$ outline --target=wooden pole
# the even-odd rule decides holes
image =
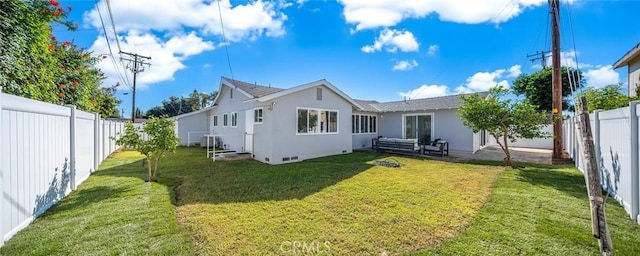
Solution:
[[[586,97],[582,96],[580,100],[580,123],[583,145],[583,151],[585,162],[585,177],[587,185],[587,189],[591,208],[592,234],[599,242],[600,252],[604,255],[611,255],[613,250],[610,235],[605,216],[604,207],[604,199],[602,193],[595,148],[590,123],[590,118],[587,109],[587,104]]]
[[[549,0],[551,14],[552,38],[552,102],[553,124],[553,129],[554,135],[552,160],[563,160],[563,143],[562,114],[562,80],[561,76],[560,47],[559,20],[559,0]]]

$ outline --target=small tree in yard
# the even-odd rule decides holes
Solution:
[[[519,138],[526,138],[528,139],[547,136],[540,130],[547,120],[547,115],[543,112],[539,112],[534,105],[525,101],[512,103],[510,99],[500,99],[510,92],[508,89],[498,86],[489,89],[489,96],[485,98],[477,94],[473,94],[466,96],[461,96],[464,103],[463,106],[458,109],[458,113],[462,120],[464,125],[470,128],[475,133],[485,130],[492,136],[501,147],[506,156],[504,159],[507,165],[514,167],[509,150],[509,142],[513,143]]]
[[[120,138],[116,140],[116,144],[137,150],[146,157],[147,167],[149,177],[148,181],[151,182],[156,181],[159,160],[169,152],[175,152],[179,139],[174,132],[174,120],[165,118],[151,117],[142,129],[134,127],[131,122],[126,123],[124,134]],[[145,133],[149,138],[145,140],[140,137],[140,133]]]

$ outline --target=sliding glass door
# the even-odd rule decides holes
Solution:
[[[432,140],[432,115],[424,114],[419,114],[417,115],[404,115],[404,134],[405,138],[409,139],[413,139],[417,138],[419,143],[422,144],[426,143]]]

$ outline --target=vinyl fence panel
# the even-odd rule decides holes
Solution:
[[[123,130],[123,122],[99,121],[97,114],[76,110],[74,106],[60,106],[6,94],[0,93],[0,239],[0,246],[17,232],[31,223],[35,217],[41,214],[58,201],[67,195],[93,173],[99,163],[116,149],[115,143],[108,138]],[[107,131],[103,128],[105,123],[109,123],[114,128]],[[101,123],[103,127],[95,127]]]
[[[594,141],[602,185],[609,195],[617,200],[629,214],[631,218],[640,223],[640,179],[638,162],[640,158],[638,146],[640,142],[640,131],[637,126],[640,121],[640,101],[630,103],[630,106],[608,111],[598,111],[590,115]],[[574,160],[575,166],[584,173],[584,160],[582,156],[581,136],[579,129],[571,129],[576,126],[577,117],[567,119],[564,123],[565,149]]]

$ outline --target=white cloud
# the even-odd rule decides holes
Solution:
[[[124,0],[110,0],[114,20],[117,26],[118,32],[125,32],[131,30],[144,32],[151,31],[159,31],[171,33],[181,31],[184,27],[193,29],[205,35],[213,35],[220,36],[222,32],[220,21],[220,13],[218,9],[218,1],[190,0],[138,0],[134,1]],[[261,36],[277,37],[286,34],[282,24],[288,17],[280,10],[290,5],[274,2],[264,2],[260,0],[238,5],[232,6],[229,0],[219,0],[225,30],[225,34],[230,41],[235,42],[245,39],[255,39]],[[83,14],[85,21],[95,28],[101,28],[99,11],[95,8]],[[101,0],[96,6],[100,7],[103,17],[106,18],[105,0]]]
[[[499,69],[492,72],[478,72],[467,78],[465,84],[457,86],[453,90],[446,85],[428,85],[424,84],[418,88],[405,92],[400,92],[399,95],[403,97],[407,97],[411,99],[423,98],[441,96],[458,94],[462,94],[487,91],[496,85],[508,88],[510,87],[509,82],[506,78],[511,78],[510,75],[517,70],[519,70],[519,65],[515,65],[509,68],[509,72],[505,69]]]
[[[399,71],[405,71],[412,70],[413,68],[418,66],[418,62],[415,60],[410,60],[412,61],[407,60],[403,60],[401,61],[397,61],[395,65],[393,66],[392,70]]]
[[[431,14],[437,14],[440,20],[461,23],[475,24],[484,22],[501,23],[509,20],[517,16],[526,9],[546,4],[548,0],[524,0],[520,1],[502,0],[488,0],[484,1],[472,0],[459,0],[455,1],[447,0],[419,0],[409,1],[387,0],[337,0],[344,6],[343,13],[347,23],[356,25],[356,30],[395,26],[403,20],[411,18],[422,18]]]
[[[409,31],[403,30],[398,30],[385,28],[375,40],[372,45],[367,45],[362,47],[361,50],[366,53],[370,53],[380,51],[384,48],[388,52],[395,52],[399,49],[404,52],[418,51],[419,45],[416,39],[413,34]]]
[[[415,89],[411,90],[407,92],[399,92],[399,96],[405,97],[409,99],[414,99],[427,98],[450,95],[448,86],[444,85],[428,85],[424,84],[419,87]]]
[[[439,50],[439,46],[435,44],[431,45],[430,45],[427,52],[427,55],[435,55]]]
[[[561,66],[566,67],[585,69],[586,68],[593,68],[594,66],[590,64],[584,63],[580,63],[576,62],[577,57],[580,55],[580,52],[572,51],[568,51],[566,52],[561,52],[560,55]],[[552,65],[552,54],[547,54],[546,58],[545,59],[547,67],[551,67]],[[532,68],[541,68],[541,64],[536,64],[532,66],[534,67]]]
[[[492,72],[478,72],[473,75],[466,80],[466,88],[471,91],[486,91],[495,86],[499,85],[509,89],[509,84],[507,80],[496,81],[501,78],[502,78],[504,73],[505,73],[505,69],[499,69]]]
[[[587,86],[598,88],[604,87],[608,85],[620,83],[619,73],[613,70],[612,65],[607,65],[605,66],[597,66],[596,69],[591,69],[585,72],[584,71],[584,75]]]
[[[515,78],[521,75],[522,73],[521,69],[521,65],[516,64],[516,65],[513,66],[509,68],[508,72],[509,72],[507,76],[509,78]]]
[[[159,38],[149,33],[141,34],[130,32],[129,34],[121,38],[121,47],[124,49],[135,49],[135,52],[144,56],[151,56],[151,60],[144,60],[152,65],[145,68],[144,72],[138,73],[137,82],[137,88],[143,89],[154,83],[173,80],[173,75],[178,71],[185,68],[183,61],[190,56],[196,55],[208,50],[214,50],[213,44],[204,40],[193,33],[186,35],[173,36],[165,43]],[[112,61],[106,59],[96,65],[109,77],[102,83],[109,85],[120,81],[120,77]],[[105,37],[99,36],[89,50],[99,54],[109,52]],[[117,66],[123,76],[123,64],[118,61]],[[112,40],[111,45],[116,44]],[[125,54],[122,57],[128,58]],[[120,56],[115,56],[116,60]]]
[[[231,43],[246,40],[255,40],[262,36],[273,37],[283,36],[286,32],[282,24],[288,19],[282,10],[291,6],[293,3],[282,0],[266,1],[258,0],[232,6],[230,0],[211,1],[207,0],[138,0],[134,1],[124,0],[109,0],[118,35],[121,39],[120,50],[151,56],[151,67],[137,77],[141,88],[154,83],[173,80],[174,73],[185,68],[184,59],[224,45],[223,33],[220,21],[220,12],[223,20],[225,38]],[[106,41],[110,39],[112,50],[117,53],[116,43],[104,0],[100,0],[91,11],[84,12],[84,20],[90,26],[102,32],[100,12],[107,26],[107,35],[101,35],[95,40],[91,50],[98,54],[109,53]],[[119,80],[113,64],[107,60],[98,65],[110,77],[104,84],[116,83],[109,80]]]

